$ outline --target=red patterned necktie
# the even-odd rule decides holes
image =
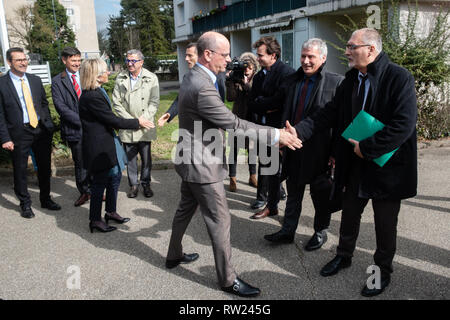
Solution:
[[[303,112],[305,101],[307,93],[309,79],[307,77],[304,82],[300,96],[298,105],[296,113],[296,118],[295,116],[294,124],[297,124],[301,120]]]
[[[78,99],[80,98],[81,94],[81,90],[78,83],[77,83],[76,79],[76,75],[74,74],[72,74],[72,79],[73,85],[77,95]]]

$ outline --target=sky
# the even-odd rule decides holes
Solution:
[[[121,8],[120,4],[120,0],[94,0],[94,4],[96,13],[96,17],[97,29],[99,31],[107,28],[108,23],[109,15],[119,16]]]

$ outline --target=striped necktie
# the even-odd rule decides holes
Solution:
[[[78,83],[77,83],[76,79],[76,75],[74,74],[72,74],[72,79],[73,85],[77,95],[78,99],[80,98],[81,94],[81,90]]]
[[[23,78],[21,78],[21,84],[24,97],[28,114],[29,120],[30,125],[34,128],[36,128],[38,124],[38,120],[36,112],[34,106],[30,90],[29,89]]]

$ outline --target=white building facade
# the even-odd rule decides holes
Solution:
[[[288,64],[295,69],[300,68],[300,55],[302,43],[310,38],[317,37],[332,43],[343,46],[336,35],[340,30],[338,23],[348,24],[348,20],[345,15],[350,16],[355,22],[365,18],[368,11],[370,15],[376,15],[376,7],[381,8],[381,1],[377,0],[246,0],[227,0],[223,1],[205,0],[174,0],[175,39],[172,41],[177,44],[177,55],[183,58],[186,46],[189,42],[196,41],[202,33],[212,30],[222,33],[230,40],[232,57],[238,56],[245,51],[256,51],[250,46],[261,37],[270,35],[276,37],[282,48],[282,61]],[[342,54],[332,46],[328,44],[328,53],[327,66],[328,70],[344,74],[348,68],[342,62]],[[443,4],[450,1],[426,1],[420,1],[419,11],[422,18],[427,20],[430,12],[437,12],[436,3]],[[179,66],[180,82],[188,68],[183,59],[179,59]],[[408,12],[408,7],[406,3],[401,5],[401,11]],[[373,19],[368,23],[374,23]]]

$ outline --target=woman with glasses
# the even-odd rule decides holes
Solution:
[[[108,81],[107,65],[102,59],[86,59],[82,64],[80,72],[82,91],[79,108],[83,132],[83,164],[91,177],[90,222],[89,227],[92,234],[94,229],[103,232],[110,232],[117,228],[108,225],[108,221],[112,220],[118,223],[128,222],[130,218],[123,218],[116,212],[117,196],[123,169],[126,161],[126,157],[119,140],[113,129],[128,129],[151,128],[155,126],[150,121],[142,117],[138,119],[125,119],[117,117],[112,111],[110,101],[106,91],[100,86]],[[106,224],[102,219],[101,214],[103,193],[106,188],[105,216]]]

